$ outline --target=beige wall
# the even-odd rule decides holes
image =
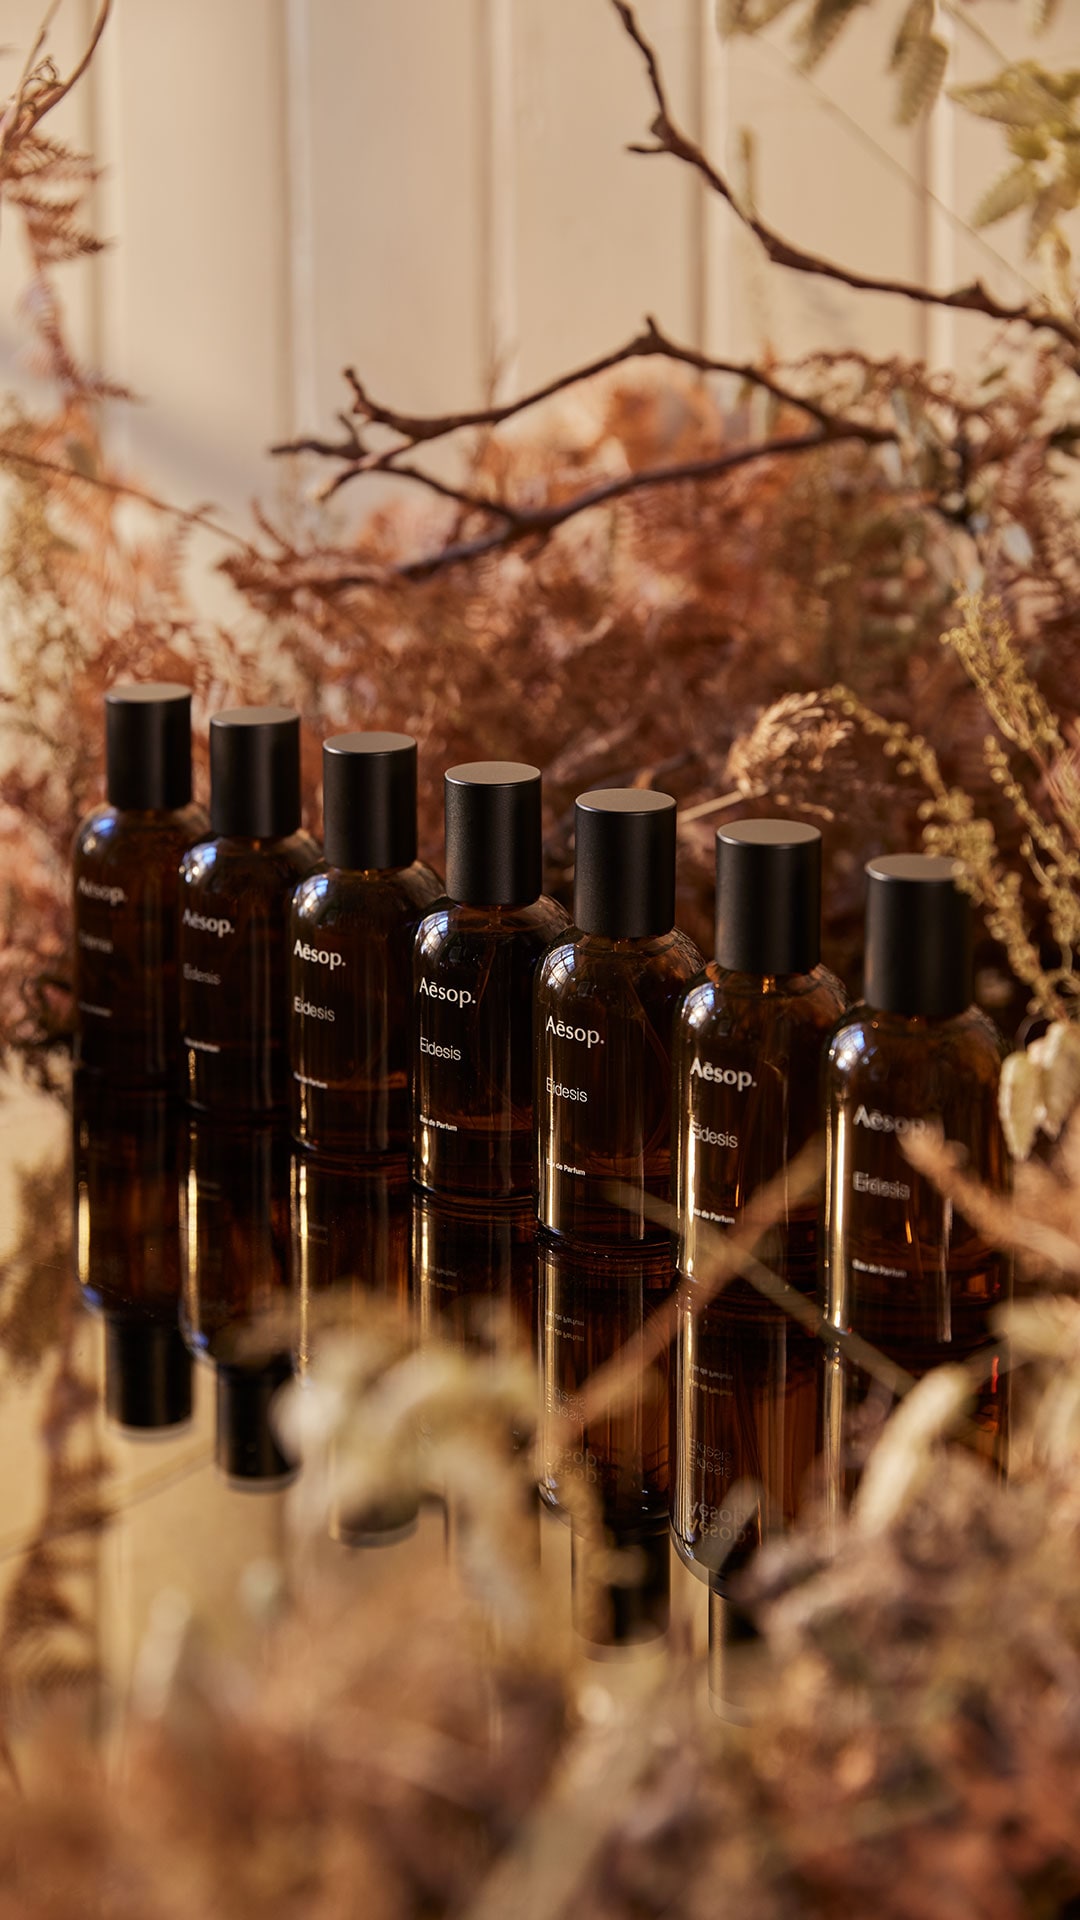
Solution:
[[[476,402],[496,368],[504,392],[546,376],[625,337],[649,308],[682,337],[719,353],[752,350],[768,339],[783,353],[841,341],[950,359],[986,336],[980,326],[769,269],[732,217],[671,160],[637,160],[622,149],[645,132],[651,110],[639,63],[605,0],[118,0],[90,78],[65,108],[71,133],[94,146],[106,169],[99,193],[99,226],[116,244],[97,262],[66,275],[81,347],[147,400],[117,413],[117,443],[144,479],[188,502],[214,499],[241,521],[252,493],[272,497],[278,478],[264,451],[273,438],[333,423],[343,363],[353,360],[379,395],[417,410]],[[885,61],[893,20],[888,6],[861,13],[812,80],[795,72],[781,25],[768,40],[720,45],[711,0],[642,0],[640,15],[662,51],[673,98],[690,128],[731,165],[742,126],[755,133],[757,199],[768,219],[806,245],[878,271],[952,281],[978,273],[1006,295],[1023,290],[1019,220],[975,238],[962,225],[980,184],[1003,161],[999,131],[941,106],[927,130],[897,129]],[[946,23],[965,79],[993,70],[979,28],[1007,51],[1024,46],[1024,10],[1007,0],[985,0]],[[7,364],[17,345],[11,308],[22,270],[12,225],[0,235],[0,358]],[[57,53],[68,59],[87,31],[93,0],[62,0],[56,28]],[[1080,62],[1080,6],[1067,4],[1045,45],[1047,59]],[[41,0],[3,0],[3,42],[26,45],[41,13]]]

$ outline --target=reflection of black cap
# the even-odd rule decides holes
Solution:
[[[807,973],[817,965],[820,955],[821,883],[821,836],[817,828],[779,819],[752,819],[718,830],[716,842],[716,959],[723,968],[764,976]]]
[[[191,689],[179,683],[142,683],[110,687],[105,696],[106,744],[106,791],[109,804],[121,810],[171,810],[185,807],[191,799]]]
[[[256,1481],[279,1480],[291,1472],[292,1464],[279,1449],[271,1424],[271,1406],[277,1391],[291,1376],[291,1363],[287,1355],[280,1355],[259,1366],[219,1364],[216,1371],[217,1397],[216,1460],[221,1470],[230,1477]]]
[[[676,804],[672,796],[647,789],[628,788],[595,791],[579,796],[575,804],[574,924],[583,932],[615,939],[656,936],[671,931],[675,914]]]
[[[513,762],[484,761],[458,765],[446,771],[444,784],[447,893],[455,901],[475,906],[526,905],[537,899],[542,889],[541,773],[531,765]]]
[[[325,856],[329,865],[354,871],[408,867],[417,857],[417,742],[409,735],[391,732],[358,732],[333,736],[323,744],[323,796]]]
[[[602,1542],[594,1546],[575,1530],[572,1539],[572,1590],[575,1628],[596,1646],[622,1647],[655,1639],[667,1632],[670,1608],[670,1535],[667,1522],[605,1528]],[[592,1555],[612,1555],[613,1565],[598,1568],[592,1562]]]
[[[252,707],[224,711],[212,716],[210,724],[211,824],[214,835],[272,839],[289,836],[301,826],[299,716],[289,709],[278,707]]]
[[[927,1018],[947,1018],[963,1012],[972,1001],[974,990],[970,899],[957,886],[958,867],[953,860],[919,855],[895,855],[868,862],[865,999],[874,1010]]]
[[[738,1655],[761,1638],[753,1619],[743,1606],[729,1598],[725,1578],[721,1574],[710,1579],[709,1598],[709,1639],[708,1672],[709,1692],[714,1708],[726,1717],[729,1712],[738,1712],[742,1678],[738,1665]]]
[[[105,1322],[105,1403],[108,1416],[122,1427],[138,1430],[163,1430],[189,1421],[192,1411],[192,1362],[176,1324],[147,1322],[107,1314]]]

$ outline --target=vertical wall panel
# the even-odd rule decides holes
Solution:
[[[754,193],[759,214],[783,237],[810,252],[877,275],[910,276],[918,271],[922,217],[918,179],[918,136],[893,121],[894,84],[884,71],[891,31],[883,9],[856,16],[821,66],[809,77],[798,72],[786,23],[753,40],[719,43],[709,12],[704,53],[708,82],[708,143],[739,185],[742,130],[752,135]],[[722,204],[711,211],[710,342],[714,350],[746,355],[768,343],[784,356],[848,344],[873,352],[909,351],[916,345],[916,321],[903,301],[855,293],[830,280],[773,267]]]
[[[291,406],[286,269],[285,133],[283,107],[283,35],[279,7],[268,0],[184,0],[119,0],[101,48],[98,81],[99,150],[108,170],[101,201],[105,229],[117,242],[104,261],[106,366],[148,402],[117,417],[116,431],[132,465],[152,484],[186,500],[210,499],[242,514],[250,495],[268,484],[264,448],[290,426]]]
[[[513,154],[518,270],[519,361],[522,382],[528,386],[614,345],[636,329],[647,309],[680,338],[694,337],[698,187],[674,160],[641,158],[625,153],[627,143],[647,138],[654,108],[641,61],[609,5],[570,0],[513,0],[516,141]],[[643,0],[638,15],[661,53],[673,99],[694,112],[697,8],[694,0]]]
[[[327,423],[349,397],[339,374],[351,362],[378,397],[407,411],[475,404],[483,391],[483,327],[481,178],[484,111],[480,97],[479,10],[474,0],[394,0],[394,5],[340,5],[337,0],[309,0],[311,132],[316,375],[320,417]]]

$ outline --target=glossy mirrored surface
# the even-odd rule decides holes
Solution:
[[[592,1415],[581,1399],[587,1381],[674,1292],[670,1261],[588,1262],[537,1249],[532,1203],[486,1208],[440,1200],[413,1187],[404,1161],[328,1162],[296,1148],[283,1125],[223,1123],[158,1094],[118,1093],[100,1079],[62,1074],[51,1092],[9,1077],[0,1106],[0,1192],[2,1196],[3,1562],[9,1603],[63,1535],[63,1577],[81,1585],[70,1657],[121,1690],[128,1684],[156,1606],[176,1594],[225,1641],[248,1632],[251,1594],[296,1556],[296,1504],[302,1485],[280,1416],[282,1388],[316,1379],[326,1342],[388,1340],[394,1351],[469,1355],[528,1382],[507,1414],[507,1447],[535,1450],[534,1492],[519,1551],[540,1569],[553,1617],[571,1628],[583,1658],[620,1651],[651,1662],[675,1641],[706,1633],[708,1593],[668,1549],[669,1407],[666,1356],[654,1360],[616,1411]],[[384,1487],[331,1501],[320,1552],[348,1556],[366,1580],[405,1560],[417,1580],[442,1579],[457,1550],[460,1521],[439,1488],[390,1474]],[[46,1674],[55,1653],[53,1625],[26,1646],[27,1675]]]

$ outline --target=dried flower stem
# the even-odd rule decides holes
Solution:
[[[794,246],[768,226],[739,196],[732,185],[672,117],[657,54],[641,28],[629,0],[611,0],[627,33],[642,54],[657,110],[651,129],[655,145],[632,144],[628,151],[647,156],[668,154],[694,169],[758,239],[771,263],[802,273],[828,278],[854,290],[895,295],[923,305],[976,313],[999,322],[1019,322],[1032,329],[1053,331],[1071,348],[1075,359],[1080,359],[1080,329],[1075,322],[1043,306],[1022,302],[1010,304],[997,300],[979,280],[942,294],[917,283],[863,274]]]

